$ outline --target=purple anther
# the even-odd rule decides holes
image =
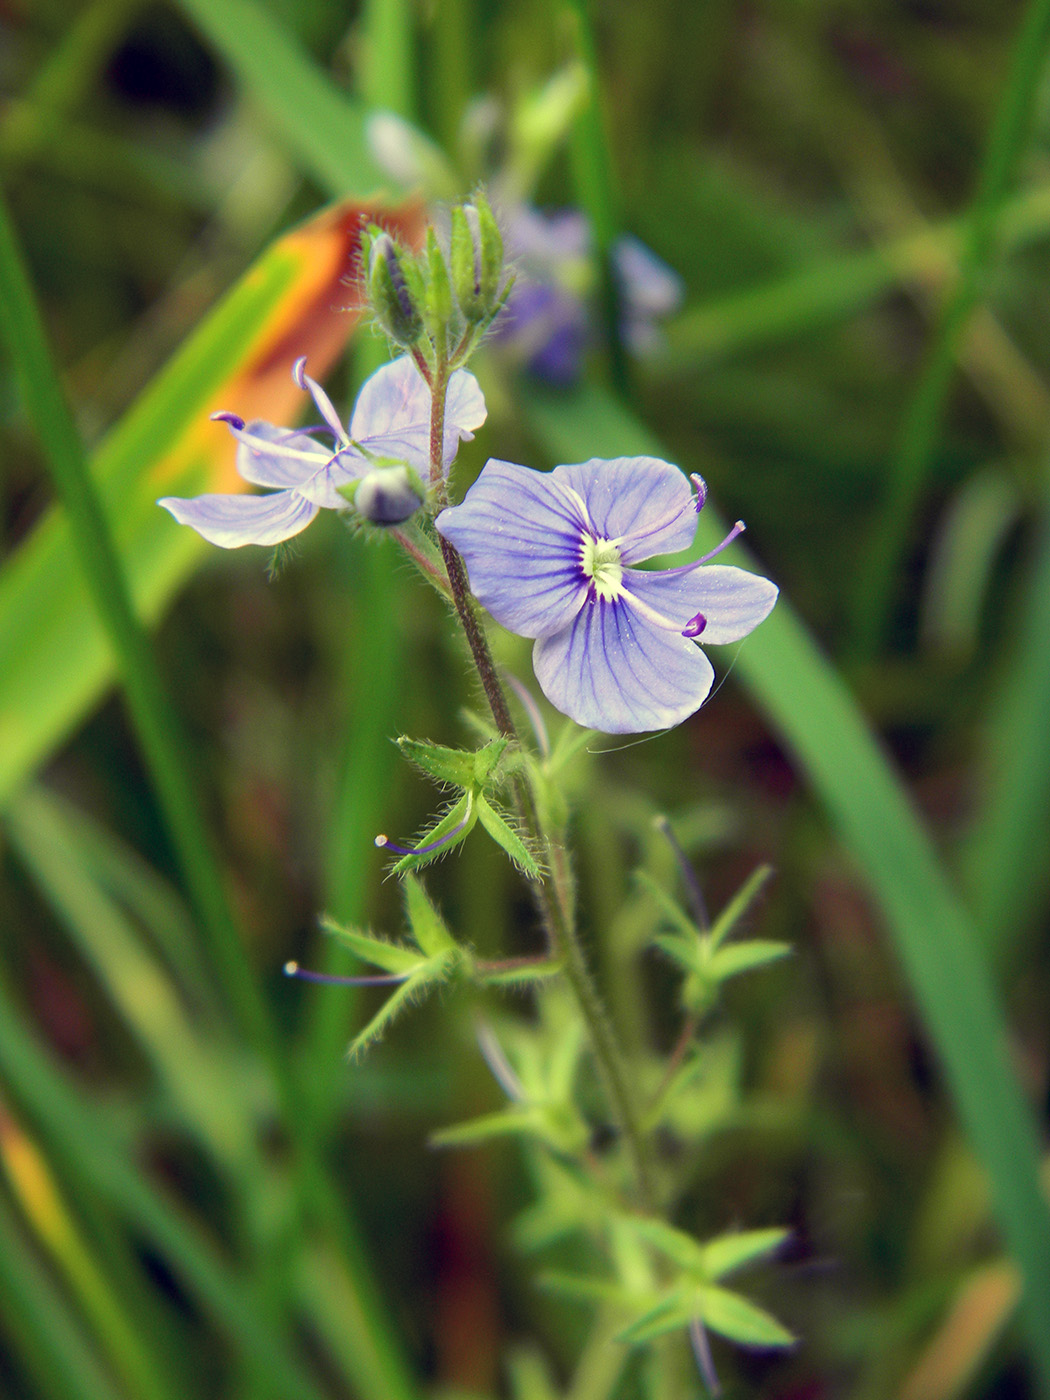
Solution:
[[[226,423],[234,429],[240,431],[244,429],[245,425],[245,421],[242,417],[231,412],[223,411],[217,411],[210,415],[211,421],[221,421]]]
[[[292,369],[292,377],[297,387],[303,390],[307,389],[305,372],[306,356],[301,356],[295,360]]]
[[[697,613],[687,624],[682,630],[682,636],[689,638],[696,638],[704,631],[707,625],[707,619],[703,614]]]
[[[698,515],[703,508],[706,502],[708,491],[707,485],[704,479],[698,473],[691,473],[690,478],[696,490],[695,505],[695,510]]]

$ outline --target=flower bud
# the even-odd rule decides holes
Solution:
[[[474,203],[455,207],[452,212],[451,258],[453,283],[461,310],[468,323],[474,325],[489,321],[499,308],[503,270],[503,245],[498,226],[487,200],[479,193]]]
[[[453,303],[452,290],[447,263],[432,226],[427,232],[427,241],[425,254],[426,278],[424,317],[426,328],[432,342],[439,353],[444,353],[447,348],[453,316]]]
[[[417,476],[405,467],[379,468],[356,483],[353,495],[353,505],[358,514],[373,524],[383,526],[396,525],[406,520],[420,508],[423,503]]]
[[[379,325],[395,344],[410,350],[416,345],[423,331],[421,279],[413,256],[403,251],[385,231],[373,226],[361,241],[367,261],[367,282],[368,298]]]

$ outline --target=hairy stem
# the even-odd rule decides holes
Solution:
[[[519,776],[515,781],[515,802],[521,822],[547,860],[551,876],[530,881],[545,930],[550,954],[561,962],[583,1017],[616,1124],[624,1140],[642,1205],[651,1208],[654,1198],[649,1146],[626,1075],[612,1023],[588,965],[573,917],[572,885],[565,848],[544,826],[528,783]],[[520,742],[501,681],[491,655],[461,556],[450,542],[438,536],[453,601],[498,732],[516,744]],[[430,437],[431,481],[444,499],[444,426],[448,370],[440,368],[433,373]]]

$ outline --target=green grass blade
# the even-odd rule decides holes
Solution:
[[[41,789],[27,789],[9,806],[5,824],[14,848],[66,928],[81,956],[92,966],[105,993],[155,1069],[181,1119],[229,1171],[254,1162],[253,1122],[246,1109],[252,1100],[248,1085],[238,1082],[222,1052],[233,1048],[212,1038],[206,1046],[187,1017],[175,988],[125,917],[93,879],[86,867],[74,833],[67,825],[60,807]]]
[[[672,360],[695,369],[815,332],[860,313],[901,286],[925,281],[935,271],[939,282],[957,268],[965,230],[964,220],[952,220],[864,251],[839,254],[741,292],[708,301],[679,315],[666,331]],[[1050,231],[1050,186],[1040,186],[1004,202],[997,212],[997,234],[1005,251],[1015,251],[1045,239]]]
[[[864,655],[877,650],[893,601],[892,592],[916,505],[935,449],[954,372],[959,344],[971,314],[983,296],[990,270],[999,249],[997,211],[1012,181],[1022,149],[1030,134],[1038,86],[1050,41],[1050,0],[1030,0],[1016,44],[1005,91],[994,121],[978,177],[977,188],[965,219],[958,280],[942,315],[924,367],[904,418],[899,444],[892,460],[887,500],[877,521],[866,562],[859,572],[855,612],[856,642]]]
[[[18,1356],[21,1367],[35,1379],[41,1395],[61,1397],[65,1400],[121,1400],[112,1380],[104,1373],[78,1321],[45,1269],[28,1247],[5,1199],[0,1195],[0,1295],[4,1300],[2,1325],[12,1357]]]
[[[1009,1249],[1024,1275],[1029,1345],[1041,1379],[1041,1393],[1050,1397],[1050,1216],[1039,1184],[1038,1134],[1010,1062],[1008,1031],[971,926],[943,873],[908,798],[842,682],[817,649],[783,597],[770,617],[740,648],[736,669],[807,773],[882,912],[925,1025],[937,1051],[969,1141],[989,1174],[996,1217]],[[571,401],[533,398],[530,419],[534,430],[556,461],[579,461],[593,455],[666,454],[645,427],[601,390],[581,390]],[[706,507],[693,557],[713,547],[724,531]]]
[[[1029,588],[1025,590],[1026,603],[1006,674],[987,724],[988,788],[963,855],[962,867],[973,902],[978,930],[990,954],[997,959],[1009,958],[1045,887],[1048,859],[1045,838],[1050,812],[1050,742],[1047,737],[1050,703],[1050,501],[1048,497]]]
[[[181,0],[182,9],[224,58],[239,81],[289,145],[302,169],[332,195],[354,194],[360,196],[395,184],[375,165],[365,142],[365,112],[337,88],[263,6],[248,0]]]
[[[284,1336],[258,1309],[250,1292],[198,1233],[194,1224],[177,1207],[161,1196],[127,1156],[122,1142],[112,1130],[100,1108],[69,1083],[36,1044],[7,988],[0,984],[0,1074],[33,1121],[40,1135],[86,1191],[154,1246],[214,1322],[225,1332],[256,1381],[256,1393],[278,1400],[323,1400],[323,1392],[290,1350]]]
[[[115,542],[55,370],[6,207],[0,194],[0,298],[5,308],[3,324],[30,419],[34,423],[58,492],[67,513],[74,547],[91,596],[114,652],[136,734],[151,775],[161,812],[192,901],[210,937],[215,957],[229,983],[228,991],[242,1020],[258,1044],[269,1038],[266,1019],[226,898],[215,855],[201,818],[184,756],[186,749],[154,661],[151,645],[135,611]]]

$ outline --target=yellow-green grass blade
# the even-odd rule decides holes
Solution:
[[[996,1217],[1025,1281],[1024,1303],[1030,1350],[1040,1372],[1042,1394],[1050,1395],[1050,1215],[1039,1185],[1037,1131],[1009,1059],[1008,1030],[972,926],[937,861],[928,838],[904,790],[841,680],[782,596],[772,614],[740,648],[735,668],[810,779],[883,915],[927,1031],[934,1044],[970,1143],[988,1172]],[[607,393],[589,387],[567,400],[534,395],[529,406],[530,424],[555,461],[577,461],[596,455],[667,455],[650,432]],[[708,505],[701,517],[694,558],[713,547],[724,531]]]
[[[6,1199],[0,1195],[0,1295],[5,1299],[0,1319],[0,1334],[11,1358],[18,1358],[19,1368],[35,1381],[39,1394],[60,1396],[67,1400],[120,1400],[116,1385],[101,1366],[82,1327],[60,1289],[23,1234]]]
[[[161,1194],[126,1153],[123,1139],[112,1128],[103,1110],[58,1070],[29,1029],[14,999],[0,982],[0,1077],[20,1104],[51,1159],[62,1164],[113,1218],[153,1247],[196,1300],[208,1319],[225,1334],[256,1383],[254,1393],[278,1400],[323,1400],[324,1392],[292,1350],[286,1336],[258,1308],[252,1289],[238,1278],[230,1266],[203,1237],[189,1215]]]

